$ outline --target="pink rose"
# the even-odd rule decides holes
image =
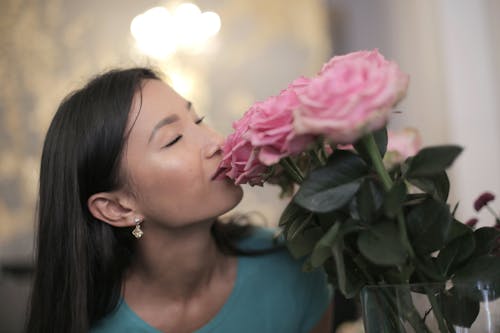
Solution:
[[[259,158],[262,163],[266,165],[272,165],[278,163],[281,158],[302,152],[315,138],[310,135],[299,135],[294,132],[293,123],[293,111],[302,105],[293,90],[289,88],[284,90],[277,96],[273,96],[262,102],[255,103],[251,108],[251,114],[249,124],[249,130],[245,135],[254,147],[260,147]],[[290,87],[297,85],[307,84],[308,80],[304,78],[300,78],[292,83]]]
[[[226,140],[223,147],[224,156],[218,170],[219,178],[224,175],[234,180],[238,184],[248,183],[252,185],[262,185],[264,176],[271,170],[267,167],[278,163],[281,158],[302,152],[315,139],[311,134],[299,135],[295,133],[293,125],[293,111],[302,105],[292,88],[305,86],[309,83],[308,79],[301,77],[291,83],[289,87],[276,96],[271,97],[264,101],[253,104],[240,120],[236,121],[233,125],[234,131]]]
[[[388,137],[387,152],[384,158],[384,164],[388,167],[394,166],[395,164],[399,164],[405,161],[408,157],[416,155],[422,146],[421,142],[421,138],[419,133],[417,129],[411,128],[406,128],[400,131],[388,131]]]
[[[412,156],[416,155],[421,148],[421,138],[419,133],[417,129],[413,128],[406,128],[400,131],[388,131],[388,140],[387,151],[394,151],[399,153],[405,159]]]
[[[378,49],[371,51],[359,51],[350,53],[343,55],[339,55],[332,58],[326,63],[323,66],[319,74],[321,74],[329,70],[333,67],[340,63],[348,61],[354,61],[358,59],[362,60],[368,58],[373,64],[377,66],[381,66],[388,62],[385,59],[378,51]]]
[[[346,150],[355,151],[355,149],[353,145],[351,144],[339,144],[335,147],[338,149],[342,150]]]
[[[219,179],[226,176],[234,180],[236,184],[243,184],[247,183],[252,186],[257,185],[262,186],[264,181],[263,177],[268,170],[268,167],[262,164],[258,159],[259,149],[252,146],[250,142],[244,136],[248,130],[251,116],[254,110],[250,109],[244,115],[241,119],[233,123],[234,132],[228,136],[223,145],[223,159],[219,166],[217,174]]]
[[[361,51],[335,57],[325,64],[319,74],[306,85],[293,87],[293,88],[304,107],[294,109],[294,126],[297,134],[319,134],[324,135],[335,143],[346,144],[353,143],[366,133],[379,129],[386,125],[391,108],[404,96],[408,83],[408,76],[401,71],[396,63],[387,61],[376,49],[372,51]]]

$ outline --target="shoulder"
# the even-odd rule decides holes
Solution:
[[[300,260],[295,260],[289,253],[283,238],[279,236],[279,230],[272,228],[254,227],[247,236],[239,241],[238,246],[240,249],[251,252],[256,251],[256,255],[240,256],[239,258],[241,262],[245,263],[246,272],[258,272],[261,279],[272,276],[283,275],[289,278],[297,277],[302,275],[302,264]],[[266,251],[267,250],[271,251],[260,254],[257,251]]]
[[[252,231],[246,238],[240,240],[239,245],[241,249],[249,251],[258,250],[276,249],[268,253],[259,255],[241,256],[240,260],[247,264],[250,272],[258,272],[261,279],[281,277],[291,283],[304,283],[311,280],[320,279],[326,283],[326,276],[322,270],[316,270],[312,272],[306,272],[303,270],[304,260],[293,258],[287,249],[284,239],[280,236],[279,229],[271,228],[256,227]]]
[[[249,233],[242,238],[238,241],[238,245],[241,249],[246,250],[259,250],[272,248],[278,246],[284,246],[283,238],[279,236],[279,229],[273,228],[261,227],[255,226],[250,229]]]
[[[241,278],[245,284],[246,301],[255,300],[256,311],[270,311],[273,315],[280,317],[279,313],[286,314],[287,318],[294,318],[297,322],[293,331],[300,332],[306,332],[316,324],[330,304],[332,291],[328,285],[326,275],[321,268],[308,273],[303,270],[304,260],[294,259],[286,248],[283,239],[276,238],[277,229],[256,228],[250,236],[241,242],[242,249],[256,250],[279,246],[278,250],[268,254],[246,257],[239,257]],[[285,321],[291,319],[281,318]],[[281,309],[278,314],[276,309]]]

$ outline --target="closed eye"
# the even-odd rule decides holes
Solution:
[[[202,117],[195,121],[195,124],[199,124],[202,123],[205,117],[204,115],[203,117]]]
[[[175,139],[164,146],[162,147],[164,148],[169,147],[173,145],[177,142],[182,138],[182,135],[180,135],[175,138]]]
[[[175,139],[164,146],[162,147],[165,148],[169,147],[171,146],[178,142],[182,137],[182,135],[178,135]],[[195,121],[195,125],[196,123],[197,125],[202,123],[205,117],[206,116],[203,116]]]

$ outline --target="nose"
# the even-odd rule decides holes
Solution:
[[[222,152],[222,148],[224,140],[224,138],[221,134],[214,130],[210,128],[207,128],[207,134],[205,138],[206,141],[203,144],[203,154],[205,158],[211,158]]]
[[[216,145],[212,145],[209,149],[207,149],[205,156],[206,158],[210,158],[222,152],[222,144],[214,144]]]

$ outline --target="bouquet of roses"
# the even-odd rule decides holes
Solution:
[[[306,257],[304,269],[324,268],[332,284],[348,298],[357,297],[364,286],[386,284],[411,284],[427,282],[451,283],[451,287],[417,289],[428,297],[441,332],[453,332],[453,326],[470,327],[477,315],[480,301],[477,290],[463,290],[468,282],[476,286],[479,280],[490,298],[500,297],[500,258],[495,253],[500,232],[491,226],[475,230],[455,218],[456,205],[452,210],[446,203],[450,185],[445,171],[462,151],[460,147],[452,145],[430,147],[404,154],[395,153],[399,141],[387,133],[386,126],[395,106],[405,95],[409,79],[394,62],[388,61],[376,50],[356,52],[332,58],[315,77],[302,77],[294,81],[278,95],[256,103],[233,125],[234,131],[225,141],[223,160],[219,168],[222,177],[229,177],[239,184],[261,185],[266,182],[281,185],[283,195],[293,196],[281,217],[280,224],[290,252],[297,258]],[[429,332],[425,319],[418,315],[409,301],[400,317],[387,318],[388,331],[400,332],[401,323],[409,323],[417,332]],[[382,305],[391,314],[396,304],[389,294],[384,294]],[[458,302],[468,306],[468,315],[457,314],[452,305]],[[410,129],[410,133],[418,142],[418,138]]]

